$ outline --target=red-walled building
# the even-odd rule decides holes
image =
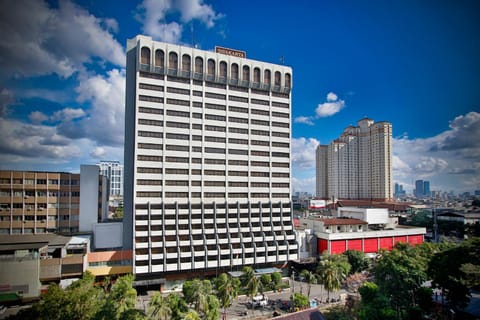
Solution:
[[[326,217],[318,218],[302,219],[301,224],[306,228],[311,228],[317,239],[317,252],[319,255],[326,251],[331,254],[340,254],[347,250],[357,250],[366,253],[376,253],[381,249],[390,250],[399,242],[408,243],[413,246],[424,242],[425,228],[403,226],[399,226],[397,218],[388,218],[388,213],[378,212],[373,210],[356,208],[358,209],[351,209],[351,212],[357,211],[358,215],[362,214],[371,222],[378,222],[376,223],[370,223],[362,219],[352,218],[343,216],[339,218]]]

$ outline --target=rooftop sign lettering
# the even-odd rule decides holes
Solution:
[[[216,46],[215,48],[215,52],[218,53],[242,58],[246,58],[246,52],[222,47]]]

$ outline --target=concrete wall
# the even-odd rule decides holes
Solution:
[[[94,249],[104,249],[121,248],[123,245],[123,222],[116,222],[114,223],[100,223],[94,224]]]
[[[89,232],[93,231],[93,226],[98,220],[98,211],[99,179],[99,167],[96,165],[81,165],[80,170],[80,211],[79,232]]]

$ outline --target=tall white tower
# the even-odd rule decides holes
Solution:
[[[150,37],[138,36],[127,43],[127,65],[125,129],[125,166],[124,223],[125,247],[134,249],[134,272],[137,276],[156,274],[161,277],[174,273],[206,272],[246,265],[265,266],[281,265],[297,257],[297,246],[292,222],[291,199],[290,138],[292,68],[248,59],[245,52],[217,47],[215,52],[153,41]]]

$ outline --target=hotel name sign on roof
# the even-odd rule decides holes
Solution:
[[[221,54],[233,56],[241,58],[246,58],[246,53],[247,52],[238,50],[226,48],[218,46],[215,47],[215,52]]]

